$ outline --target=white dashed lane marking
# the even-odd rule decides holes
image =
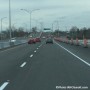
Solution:
[[[39,47],[41,47],[43,45],[41,44]]]
[[[40,46],[37,47],[41,47],[45,42],[44,40]]]
[[[0,88],[0,90],[4,90],[5,88],[9,83],[10,82],[5,82],[5,84],[4,82]]]
[[[35,51],[34,51],[35,53],[37,52]]]
[[[25,62],[19,67],[24,67],[25,66],[27,62]]]
[[[40,45],[39,47],[41,47]]]
[[[32,55],[29,56],[32,57],[33,57],[33,53]]]

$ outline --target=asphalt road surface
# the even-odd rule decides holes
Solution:
[[[80,46],[75,46],[63,43],[58,42],[54,42],[54,44],[45,44],[44,40],[43,42],[35,44],[28,45],[28,44],[21,45],[13,48],[7,49],[9,50],[0,51],[0,90],[90,90],[90,48],[84,48]]]

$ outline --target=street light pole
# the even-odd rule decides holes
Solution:
[[[52,23],[52,33],[53,31],[53,24],[55,23]]]
[[[20,9],[26,11],[28,14],[29,12],[30,18],[30,30],[31,32],[31,27],[32,23],[31,25],[31,20],[32,16],[31,18],[32,11],[33,12],[41,9],[34,9],[31,11],[29,11],[25,9]]]
[[[57,22],[55,21],[53,21],[52,24],[52,32],[54,32],[54,26],[56,25],[53,25]]]
[[[31,11],[30,13],[30,32],[31,30]]]
[[[4,18],[1,18],[1,41],[2,39],[2,23],[3,19],[7,18],[6,17],[2,17]]]
[[[11,32],[11,1],[9,0],[9,24],[10,36],[10,41],[12,37]]]
[[[26,23],[22,23],[25,27],[25,32],[27,32],[27,24]]]
[[[1,19],[1,41],[2,39],[2,17]]]
[[[15,23],[11,26],[13,27],[12,30],[12,38],[14,38],[15,37],[14,32],[14,31],[16,28],[15,29],[15,24],[18,24],[16,23]]]
[[[2,42],[1,47],[3,48],[4,47],[3,43],[2,34],[2,23],[3,19],[7,18],[6,17],[2,17],[4,18],[1,18],[1,38]]]

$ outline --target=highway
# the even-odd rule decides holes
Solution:
[[[44,40],[40,43],[32,44],[31,45],[25,44],[7,49],[2,51],[0,51],[0,90],[90,90],[90,48],[84,48],[81,46],[77,46],[55,41],[54,42],[53,44],[46,44]]]

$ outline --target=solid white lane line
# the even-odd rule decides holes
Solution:
[[[33,53],[32,55],[29,56],[32,57],[33,57]]]
[[[89,66],[90,66],[90,63],[87,62],[83,59],[73,53],[59,44],[55,42],[56,44],[65,50],[72,55],[77,58],[84,63]]]
[[[44,43],[46,41],[43,41],[41,45],[38,47],[41,47]]]
[[[0,88],[0,90],[4,90],[5,88],[9,83],[10,82],[5,82],[5,84],[4,82]]]
[[[24,67],[26,64],[26,62],[25,62],[19,67]]]

